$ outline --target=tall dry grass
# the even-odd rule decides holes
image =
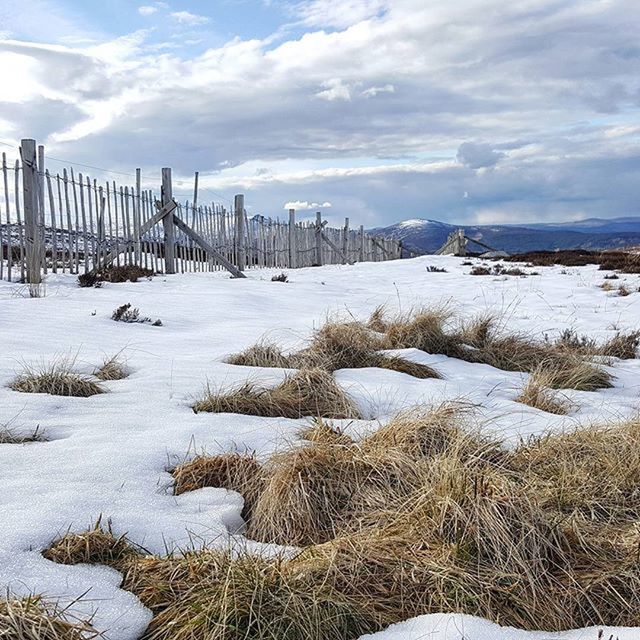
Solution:
[[[640,567],[637,552],[640,535],[640,419],[602,427],[588,426],[522,443],[510,451],[472,426],[468,413],[448,404],[434,410],[405,413],[360,441],[344,438],[328,425],[317,421],[304,444],[276,454],[261,467],[254,507],[248,519],[248,534],[264,541],[303,546],[296,555],[270,558],[248,553],[208,550],[163,558],[130,554],[123,566],[124,585],[155,613],[146,640],[276,640],[350,640],[413,616],[444,611],[477,615],[506,625],[552,632],[592,625],[640,626]]]

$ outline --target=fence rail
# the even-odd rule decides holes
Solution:
[[[177,203],[172,196],[171,169],[163,169],[160,197],[151,189],[142,189],[140,169],[136,170],[135,184],[118,184],[114,181],[99,181],[69,167],[53,175],[45,166],[44,148],[31,139],[23,139],[20,148],[20,158],[13,161],[2,153],[0,191],[0,279],[38,284],[48,272],[77,274],[97,269],[107,261],[113,261],[116,265],[133,264],[158,272],[171,273],[219,270],[234,265],[239,272],[253,268],[273,267],[287,269],[327,264],[344,264],[362,261],[380,261],[401,258],[401,244],[397,241],[370,236],[362,227],[351,229],[348,217],[343,228],[330,228],[318,212],[314,221],[296,221],[296,211],[290,210],[285,221],[246,215],[243,195],[236,195],[232,211],[219,203],[197,204],[197,173],[193,202]],[[158,216],[158,211],[169,202],[176,202],[171,215]]]

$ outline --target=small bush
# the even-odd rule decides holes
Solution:
[[[491,275],[491,270],[487,267],[479,265],[477,265],[472,268],[470,272],[470,275],[477,276],[486,276]]]
[[[49,365],[31,366],[25,366],[25,370],[12,381],[9,386],[12,390],[27,393],[44,393],[61,396],[88,397],[103,393],[107,391],[93,377],[77,373],[73,371],[74,362],[64,359],[60,359]]]
[[[250,382],[245,383],[239,388],[225,393],[213,391],[208,387],[204,398],[192,405],[194,412],[232,413],[270,417],[299,418],[303,417],[352,418],[361,418],[360,413],[352,402],[338,386],[328,372],[319,369],[301,371],[286,377],[283,383],[273,389],[263,389]]]
[[[622,297],[626,297],[627,296],[631,293],[629,289],[623,284],[621,284],[618,288],[618,295]]]
[[[69,612],[54,605],[46,603],[41,596],[32,596],[20,599],[15,599],[7,597],[7,599],[0,599],[0,638],[8,640],[90,640],[99,636],[88,622],[77,620],[70,616]]]
[[[119,283],[128,282],[136,283],[140,278],[145,277],[150,279],[154,274],[152,270],[143,268],[136,265],[124,265],[120,266],[110,265],[100,269],[89,271],[78,276],[78,283],[80,287],[100,287],[103,282]]]
[[[431,273],[446,273],[447,271],[445,268],[436,266],[434,265],[430,265],[426,267],[426,270]]]
[[[162,323],[160,319],[153,321],[148,317],[141,317],[138,308],[132,308],[130,303],[127,303],[115,309],[112,314],[112,320],[119,322],[132,323],[150,324],[153,326],[162,326]]]
[[[283,355],[279,347],[272,343],[266,342],[262,342],[248,348],[237,354],[230,356],[225,362],[234,365],[257,367],[280,368],[296,368],[290,357]]]
[[[276,275],[274,275],[271,279],[272,282],[280,282],[287,283],[288,281],[288,274],[287,274],[283,272],[283,273]]]

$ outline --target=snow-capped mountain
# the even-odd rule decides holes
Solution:
[[[576,248],[587,249],[600,249],[620,247],[640,244],[640,217],[624,217],[607,220],[595,218],[570,222],[511,225],[454,225],[430,219],[409,219],[389,226],[372,229],[371,233],[391,238],[402,240],[408,250],[419,253],[432,253],[442,246],[451,232],[462,227],[466,235],[496,249],[513,253],[534,250],[546,250]],[[474,250],[482,251],[479,246]]]

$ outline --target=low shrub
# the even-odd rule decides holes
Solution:
[[[150,324],[153,326],[162,326],[162,323],[160,319],[154,321],[147,317],[141,317],[138,308],[132,308],[130,303],[127,303],[115,309],[112,314],[112,320],[119,322],[132,323]]]
[[[285,283],[288,282],[288,274],[284,273],[272,276],[271,281],[276,282],[281,282]]]
[[[134,283],[138,281],[141,277],[151,278],[154,274],[153,270],[148,269],[135,265],[124,265],[120,266],[112,265],[87,272],[78,276],[78,283],[80,287],[100,287],[103,282],[122,283],[128,281]]]

